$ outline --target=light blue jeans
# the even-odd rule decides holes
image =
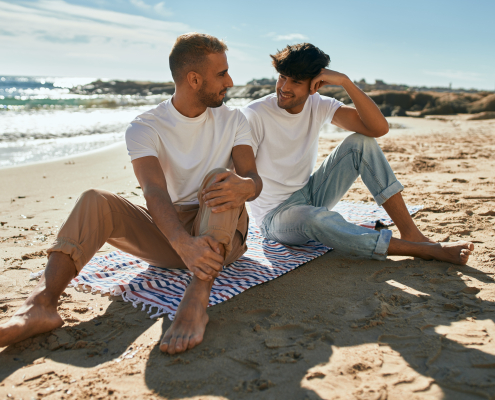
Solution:
[[[355,132],[349,136],[327,157],[319,168],[311,176],[307,184],[301,189],[295,192],[285,201],[265,216],[261,226],[262,233],[265,237],[284,244],[293,245],[303,244],[312,239],[320,242],[348,256],[361,258],[382,260],[386,259],[392,231],[385,229],[378,231],[355,225],[346,221],[339,213],[330,211],[346,193],[359,175],[380,207],[392,196],[404,189],[402,185],[397,179],[376,140]]]

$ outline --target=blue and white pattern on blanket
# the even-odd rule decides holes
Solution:
[[[80,273],[71,283],[73,287],[97,293],[108,294],[115,296],[121,295],[124,300],[132,302],[136,308],[141,303],[144,311],[148,305],[148,313],[153,313],[152,318],[168,313],[171,320],[193,275],[189,270],[157,268],[122,251],[116,251],[103,256],[93,257]],[[239,259],[224,269],[215,280],[210,296],[209,307],[218,304],[254,286],[274,279],[331,250],[330,248],[318,242],[311,241],[304,245],[286,246],[262,237],[260,231],[251,218],[249,226],[248,251]],[[344,218],[350,222],[371,228],[379,221],[384,225],[389,225],[393,222],[382,208],[370,203],[353,203],[341,200],[333,210],[342,214]],[[422,206],[407,207],[411,214],[417,212]]]

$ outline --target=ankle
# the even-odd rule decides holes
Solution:
[[[46,290],[42,290],[33,292],[27,302],[31,303],[32,305],[39,306],[45,308],[52,308],[56,309],[58,305],[59,296],[56,297],[47,293]]]

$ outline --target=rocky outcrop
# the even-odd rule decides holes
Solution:
[[[468,112],[473,114],[474,113],[487,112],[491,112],[495,111],[495,94],[491,94],[472,103],[467,106]]]
[[[415,91],[404,85],[388,85],[378,79],[374,85],[367,84],[363,81],[355,82],[364,89],[372,89],[366,92],[377,105],[385,116],[403,116],[407,115],[422,117],[432,115],[450,115],[462,113],[476,114],[488,112],[483,118],[489,118],[491,112],[495,112],[495,94],[488,92],[467,91],[457,92],[448,91],[444,88],[440,91]],[[76,94],[91,95],[99,94],[140,96],[161,95],[172,95],[175,91],[175,85],[172,81],[163,83],[132,81],[103,81],[99,80],[87,85],[72,88],[71,92]],[[275,80],[271,79],[252,80],[248,85],[229,88],[227,92],[226,100],[239,98],[256,99],[260,98],[275,91]],[[350,105],[352,101],[345,90],[339,86],[326,86],[319,90],[320,94],[331,97]],[[375,90],[390,87],[397,88],[403,90]]]
[[[175,91],[175,84],[172,82],[160,83],[152,82],[130,81],[120,81],[116,80],[112,81],[104,81],[98,80],[89,84],[75,87],[70,89],[71,93],[86,95],[103,94],[143,96],[166,94],[173,94]]]
[[[254,100],[265,96],[271,93],[275,92],[275,86],[271,85],[248,85],[244,86],[235,86],[227,90],[227,96],[226,94],[227,99],[234,98],[248,98]]]

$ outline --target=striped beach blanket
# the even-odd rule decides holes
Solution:
[[[155,267],[129,254],[119,251],[115,251],[109,254],[92,258],[77,277],[70,284],[77,289],[115,296],[121,296],[126,301],[131,301],[135,307],[142,305],[143,312],[147,307],[152,319],[167,313],[172,320],[193,274],[187,270],[168,269]],[[302,246],[286,246],[262,237],[260,231],[250,218],[248,245],[248,251],[238,260],[224,269],[215,281],[210,296],[209,307],[218,304],[254,286],[274,279],[327,252],[331,249],[313,240]],[[334,209],[350,222],[372,228],[379,222],[384,225],[389,225],[393,222],[382,208],[370,203],[356,203],[340,201]],[[417,212],[422,206],[408,207],[411,214]]]

